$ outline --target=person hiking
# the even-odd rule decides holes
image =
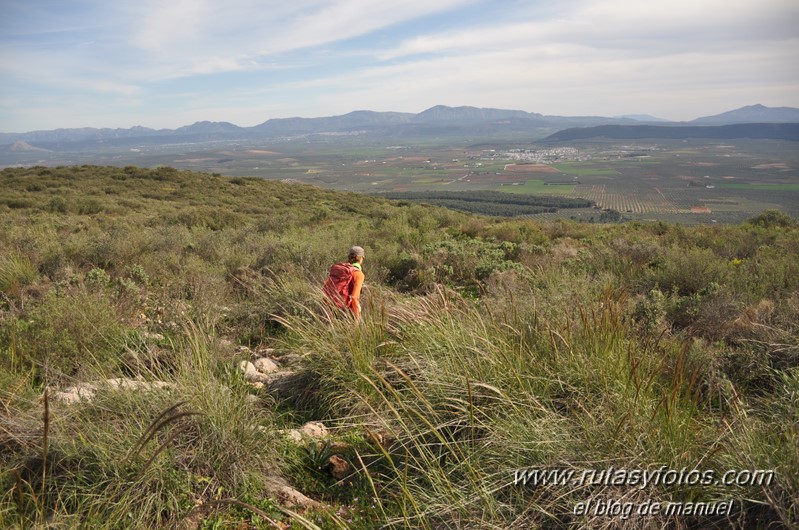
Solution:
[[[337,263],[331,266],[330,272],[322,291],[334,305],[344,311],[348,311],[356,321],[360,321],[361,313],[360,296],[365,277],[361,267],[364,259],[364,249],[359,246],[354,246],[349,249],[347,262]]]

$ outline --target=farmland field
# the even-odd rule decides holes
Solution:
[[[528,180],[523,184],[516,184],[501,188],[501,191],[509,193],[543,194],[547,194],[568,196],[572,195],[575,186],[566,184],[550,184],[542,180],[535,179]]]
[[[553,195],[593,200],[599,209],[615,209],[627,219],[645,221],[675,221],[687,224],[722,222],[736,223],[768,209],[777,209],[799,218],[799,146],[794,142],[770,140],[617,140],[585,141],[555,145],[507,140],[480,143],[478,138],[445,139],[405,139],[401,146],[363,137],[333,139],[303,138],[254,142],[236,141],[165,146],[109,147],[101,153],[68,152],[3,153],[0,166],[108,164],[152,167],[161,165],[233,176],[244,176],[304,183],[324,188],[374,194],[389,192],[490,190],[516,194]]]

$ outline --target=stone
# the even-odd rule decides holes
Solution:
[[[352,468],[347,460],[338,455],[332,455],[328,460],[328,469],[332,476],[338,480],[342,480],[352,474]]]
[[[65,389],[52,395],[54,400],[70,404],[84,400],[91,401],[96,393],[97,387],[89,383],[79,383],[79,384]]]
[[[267,376],[257,370],[252,362],[246,361],[242,361],[239,365],[240,370],[242,371],[246,380],[251,383],[267,383]]]
[[[303,434],[301,430],[297,429],[287,429],[279,431],[284,436],[290,441],[300,445],[303,441]]]
[[[271,359],[267,357],[262,357],[253,362],[256,370],[262,373],[267,374],[277,372],[279,368],[275,362]]]
[[[281,505],[289,508],[312,509],[321,507],[320,503],[312,499],[290,486],[284,479],[277,477],[271,477],[267,482],[266,489],[268,494],[276,500]]]
[[[329,432],[325,425],[320,422],[308,422],[302,426],[301,430],[302,434],[312,439],[320,439],[325,437],[329,435]]]
[[[148,391],[158,389],[167,389],[173,387],[169,383],[158,381],[149,382],[142,379],[113,378],[105,380],[91,383],[83,382],[53,394],[53,399],[66,403],[75,403],[82,400],[92,401],[97,391],[102,388],[123,391]]]
[[[276,358],[276,362],[285,367],[295,367],[299,365],[303,362],[303,357],[295,353],[288,353]]]

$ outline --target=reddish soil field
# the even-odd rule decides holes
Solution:
[[[505,167],[505,171],[513,173],[560,173],[560,171],[550,166],[543,164],[512,164]]]

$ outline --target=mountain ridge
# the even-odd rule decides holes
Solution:
[[[799,141],[799,123],[738,123],[722,125],[670,125],[666,126],[652,125],[606,125],[594,127],[564,129],[538,141],[542,143],[561,142],[599,138],[619,140],[626,139],[686,139],[693,138],[716,139],[731,139],[742,138]]]
[[[419,113],[385,112],[358,110],[342,115],[310,118],[299,117],[273,118],[251,127],[241,127],[229,122],[200,121],[174,129],[156,129],[140,126],[128,128],[77,128],[34,131],[23,133],[0,133],[0,146],[6,150],[16,142],[25,142],[31,146],[52,148],[75,143],[120,143],[141,139],[156,143],[189,142],[310,135],[328,133],[356,133],[369,132],[376,135],[394,136],[444,134],[489,134],[507,132],[546,135],[570,128],[612,125],[655,125],[663,127],[678,126],[727,125],[738,123],[776,123],[799,122],[799,108],[785,107],[772,108],[757,104],[715,115],[698,118],[689,122],[671,122],[644,115],[611,117],[593,116],[556,116],[518,110],[461,106],[436,105]]]

